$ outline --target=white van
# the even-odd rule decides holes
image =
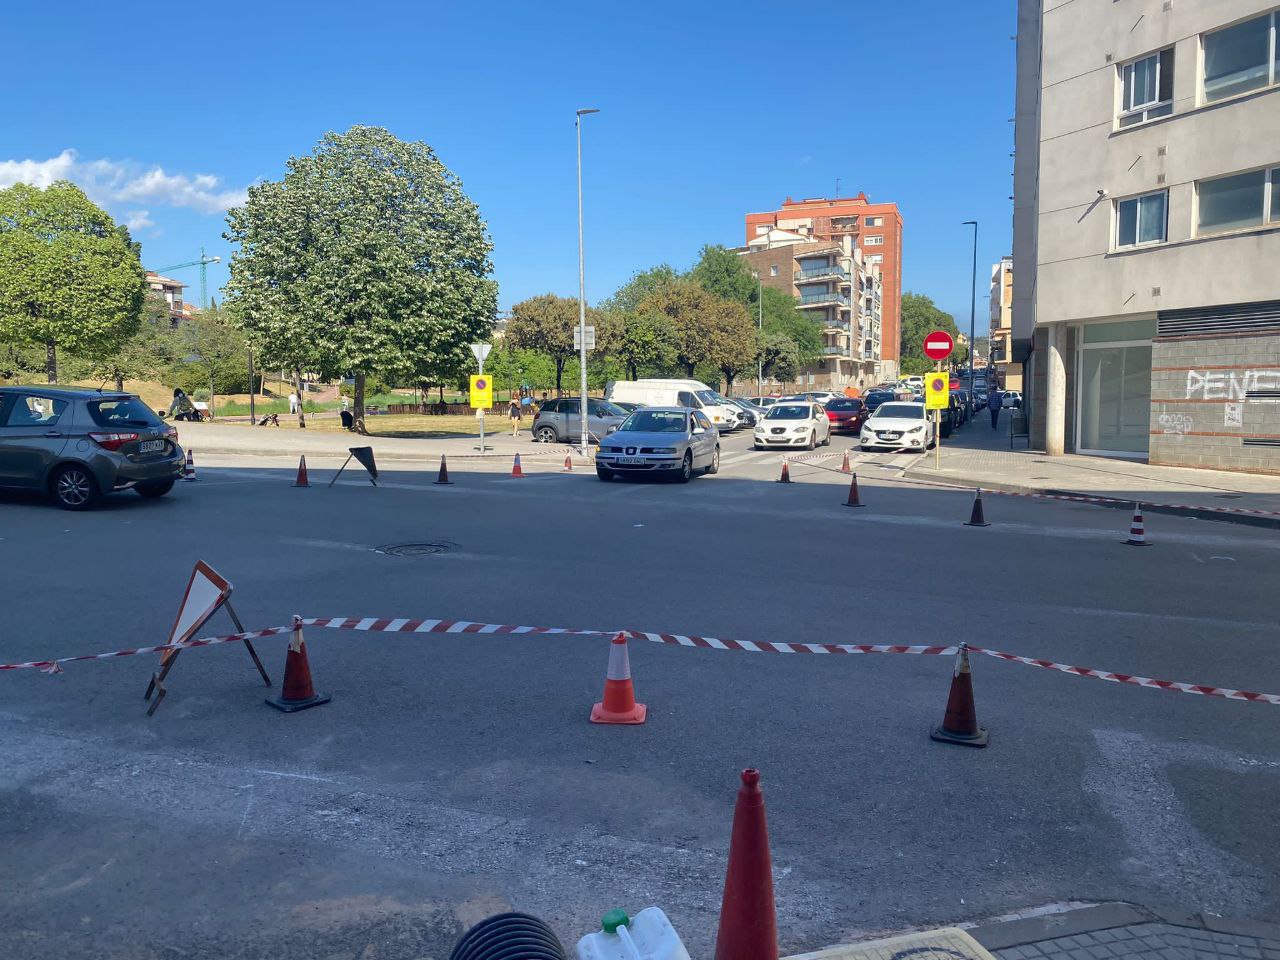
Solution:
[[[635,381],[615,381],[606,388],[607,400],[635,403],[645,406],[679,406],[702,410],[718,431],[729,432],[741,425],[738,408],[702,382],[689,379],[642,378]]]

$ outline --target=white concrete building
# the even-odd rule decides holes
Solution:
[[[1280,61],[1280,5],[1274,0],[1019,0],[1015,161],[1013,360],[1028,360],[1032,440],[1052,455],[1066,451],[1137,457],[1160,463],[1280,472]]]

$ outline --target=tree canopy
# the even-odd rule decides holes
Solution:
[[[362,415],[364,377],[375,372],[386,379],[413,377],[432,380],[455,377],[470,361],[469,344],[489,334],[496,311],[496,283],[490,279],[492,245],[478,207],[465,195],[460,182],[425,143],[402,141],[381,127],[354,126],[345,133],[327,133],[310,155],[290,158],[284,178],[251,186],[246,204],[229,212],[226,238],[241,245],[231,258],[230,304],[265,365],[313,371],[324,377],[356,376],[356,416]]]
[[[924,338],[934,330],[944,330],[954,337],[958,335],[959,331],[953,317],[936,306],[929,296],[908,292],[903,294],[901,312],[901,369],[904,374],[921,374],[934,368],[935,361],[928,359],[923,352]]]
[[[721,245],[704,245],[700,252],[699,259],[688,275],[707,291],[721,298],[746,304],[754,301],[757,293],[757,282],[749,268],[739,255]]]
[[[46,372],[49,382],[58,381],[57,348],[91,360],[112,356],[137,330],[144,300],[145,274],[127,231],[121,229],[76,186],[60,180],[43,190],[21,183],[0,191],[0,338],[16,344],[43,346],[46,352]]]
[[[579,305],[577,300],[548,293],[521,301],[513,306],[506,330],[505,340],[514,348],[540,351],[550,357],[555,365],[555,384],[557,393],[562,392],[564,371],[569,360],[578,354],[574,344],[574,332],[579,322]],[[597,349],[606,350],[616,337],[616,328],[621,326],[620,318],[609,311],[587,309],[587,323],[596,327]]]

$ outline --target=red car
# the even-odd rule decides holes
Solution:
[[[826,403],[825,410],[833,433],[846,433],[859,434],[864,423],[869,415],[866,405],[862,399],[842,397],[837,397]]]

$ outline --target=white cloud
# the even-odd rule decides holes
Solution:
[[[219,177],[208,174],[168,174],[159,165],[149,168],[135,162],[104,159],[82,161],[75,150],[67,149],[47,160],[0,160],[0,189],[21,181],[42,188],[59,179],[69,180],[80,186],[97,203],[148,204],[191,209],[207,214],[223,213],[231,206],[243,204],[247,197],[246,189],[225,187]],[[149,210],[131,211],[130,216],[141,214],[143,220],[149,220]]]
[[[150,211],[146,210],[135,210],[127,212],[126,227],[132,233],[137,232],[145,228],[150,228],[155,226],[155,222],[150,217]]]

